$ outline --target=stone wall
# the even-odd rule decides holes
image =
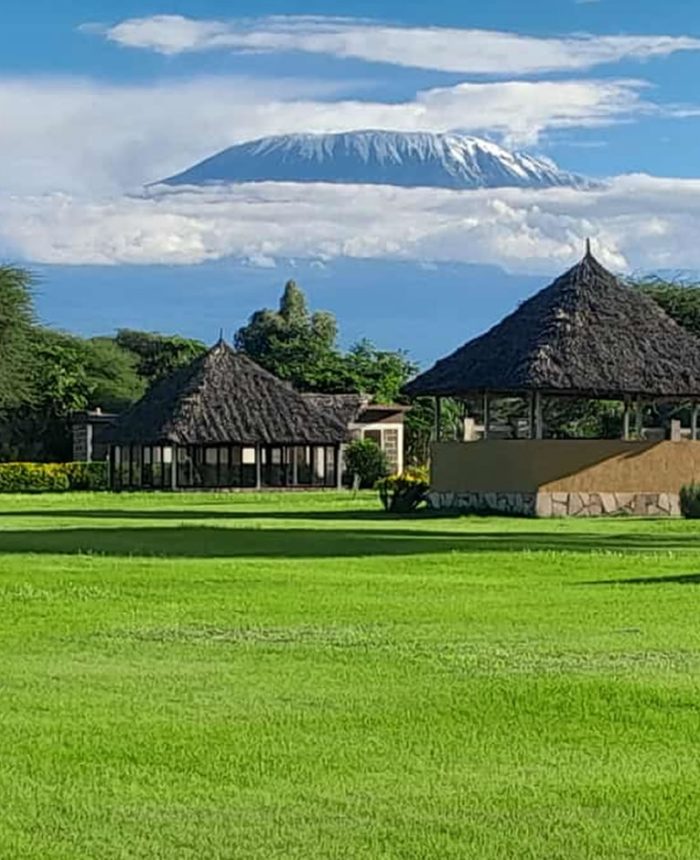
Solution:
[[[537,512],[537,493],[472,492],[452,493],[431,492],[428,497],[429,506],[435,510],[457,510],[467,513],[497,513],[516,516],[535,516]]]
[[[621,493],[541,492],[537,493],[467,492],[458,493],[432,492],[428,498],[430,507],[436,510],[457,510],[466,513],[486,513],[536,517],[584,517],[614,515],[665,517],[681,515],[678,494],[664,493]]]

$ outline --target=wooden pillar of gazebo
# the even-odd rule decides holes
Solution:
[[[625,397],[624,402],[623,425],[623,432],[622,437],[625,441],[629,440],[630,436],[630,402],[628,397]]]
[[[255,449],[255,470],[256,468],[255,477],[255,486],[256,490],[260,490],[262,487],[262,447],[260,444],[256,444]]]
[[[343,490],[343,445],[339,444],[335,446],[336,476],[336,490]]]
[[[491,405],[489,392],[485,392],[483,396],[483,438],[488,440],[490,433]]]
[[[637,400],[635,406],[635,437],[638,441],[642,439],[643,431],[643,409],[641,401]]]
[[[437,396],[435,398],[434,421],[434,433],[435,441],[440,442],[442,437],[441,428],[441,416],[442,408],[441,410],[442,402],[441,397]]]
[[[542,439],[544,434],[544,429],[542,409],[542,397],[539,391],[530,392],[529,399],[529,435],[531,439]]]
[[[691,415],[691,438],[694,442],[698,440],[698,420],[700,412],[700,404],[694,402],[692,406]]]
[[[174,443],[171,447],[171,490],[177,490],[178,484],[178,477],[177,473],[178,467],[178,447]]]

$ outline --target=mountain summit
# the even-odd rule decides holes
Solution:
[[[561,187],[586,187],[591,184],[584,178],[561,170],[551,160],[509,151],[494,143],[475,137],[452,133],[355,131],[337,134],[296,134],[268,137],[235,145],[162,182],[168,185],[188,185],[233,184],[265,181],[310,183],[377,184],[407,187],[434,187],[456,189],[511,187],[538,188]]]

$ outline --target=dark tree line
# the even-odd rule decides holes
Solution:
[[[35,316],[31,274],[22,268],[2,266],[0,270],[0,459],[63,460],[71,457],[70,417],[73,412],[100,407],[105,411],[120,411],[136,401],[154,381],[190,360],[206,348],[197,341],[178,337],[124,330],[111,337],[84,338],[40,325]]]

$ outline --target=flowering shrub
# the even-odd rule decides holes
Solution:
[[[100,490],[107,488],[107,464],[103,462],[83,463],[78,462],[68,463],[37,463],[12,462],[8,463],[0,463],[0,493],[28,493],[65,492],[71,490]]]
[[[387,512],[403,514],[415,511],[426,498],[429,487],[428,472],[426,467],[411,467],[399,475],[395,475],[384,478],[377,482],[377,487],[383,507]]]

